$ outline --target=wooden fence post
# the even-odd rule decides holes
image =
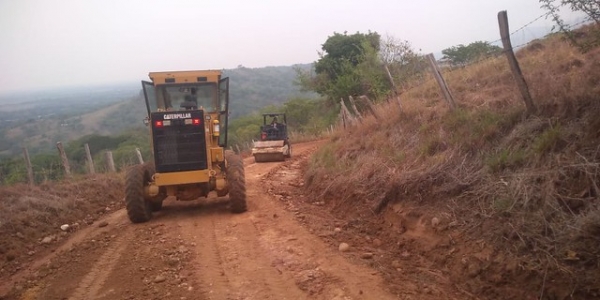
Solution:
[[[456,105],[453,97],[444,79],[433,55],[431,53],[426,56],[430,64],[432,72],[440,88],[445,99],[449,105],[452,110],[456,108]]]
[[[113,156],[111,151],[107,151],[105,152],[105,156],[107,167],[109,172],[116,172],[115,164],[114,163]]]
[[[344,129],[346,129],[346,118],[345,113],[343,109],[341,109],[339,115],[340,120]]]
[[[355,120],[354,118],[346,106],[344,101],[345,100],[341,99],[341,110],[344,114],[345,117],[344,122],[348,121],[349,125],[353,124]]]
[[[23,152],[27,170],[29,185],[33,186],[35,184],[34,180],[34,176],[32,167],[28,151],[29,150],[25,147],[23,147]]]
[[[384,68],[386,72],[387,76],[392,88],[393,96],[396,100],[399,107],[401,107],[401,101],[400,96],[397,89],[397,86],[396,86],[390,71],[387,64],[384,64]]]
[[[360,119],[362,119],[362,115],[361,114],[357,108],[354,100],[352,96],[349,96],[349,99],[355,113],[358,117]]]
[[[366,103],[368,108],[375,118],[380,120],[381,119],[381,115],[379,115],[379,114],[376,109],[377,109],[374,104],[367,96],[363,95],[359,97]]]
[[[529,92],[528,86],[523,75],[513,50],[510,38],[509,25],[506,11],[500,11],[498,14],[498,18],[500,33],[502,40],[503,47],[511,69],[514,78],[521,93],[523,100],[525,103],[527,110],[528,114],[535,114],[537,111],[537,109],[533,102],[532,98]]]
[[[141,152],[139,148],[135,148],[136,153],[138,160],[140,164],[143,164],[144,162]]]
[[[57,146],[62,162],[65,172],[67,178],[70,178],[71,176],[71,172],[69,162],[65,152],[63,146],[61,142],[57,142]]]
[[[86,159],[88,166],[88,170],[89,174],[95,174],[95,168],[91,154],[88,143],[87,142],[84,146],[86,154]]]

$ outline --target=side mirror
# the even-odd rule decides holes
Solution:
[[[149,117],[145,117],[143,121],[144,125],[148,126],[150,122],[150,118]]]

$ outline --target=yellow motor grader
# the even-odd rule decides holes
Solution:
[[[229,103],[229,79],[223,77],[220,70],[201,70],[197,71],[156,72],[149,73],[150,81],[142,81],[148,115],[145,122],[150,128],[154,162],[132,166],[126,173],[125,196],[126,207],[130,221],[136,223],[145,222],[151,219],[153,211],[161,210],[165,198],[172,195],[178,200],[194,200],[200,197],[207,197],[212,190],[220,197],[229,195],[231,212],[238,213],[247,211],[244,167],[242,159],[231,151],[225,150],[227,146],[227,131]]]

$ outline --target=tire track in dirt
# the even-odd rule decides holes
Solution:
[[[127,246],[127,244],[131,239],[131,230],[126,230],[123,234],[116,238],[114,243],[98,260],[80,282],[74,292],[68,299],[71,300],[80,300],[95,299],[98,295],[99,290],[102,288],[106,280],[114,269],[117,263],[119,258]]]
[[[196,257],[193,269],[198,276],[201,283],[199,289],[204,298],[209,299],[231,299],[230,294],[230,283],[223,267],[223,258],[217,242],[218,239],[216,234],[214,221],[207,216],[203,215],[194,220],[189,230],[181,230],[183,239],[194,242],[196,246],[194,250]],[[190,224],[186,224],[181,222],[176,222],[180,228],[184,226],[190,227]]]
[[[279,165],[260,176],[250,176],[247,180],[253,188],[249,191],[249,195],[264,200],[255,203],[250,207],[257,213],[251,222],[258,234],[255,240],[260,246],[262,251],[268,254],[271,259],[271,265],[284,274],[289,274],[293,277],[295,286],[305,292],[305,299],[397,299],[406,295],[394,295],[388,292],[379,273],[363,265],[350,262],[342,254],[326,245],[305,226],[299,222],[297,216],[300,212],[295,209],[288,211],[284,206],[283,198],[292,196],[283,192],[286,196],[278,200],[274,197],[264,193],[268,189],[273,192],[284,191],[286,186],[291,185],[294,179],[301,175],[299,171],[299,163],[308,158],[308,154],[312,153],[314,149],[310,149],[295,157],[295,159]]]
[[[296,286],[294,279],[289,273],[283,273],[281,270],[274,267],[271,255],[260,244],[260,233],[254,224],[254,216],[249,217],[245,216],[234,222],[222,223],[218,223],[216,230],[217,236],[232,237],[236,237],[221,239],[219,242],[229,258],[225,263],[227,268],[233,271],[230,277],[238,277],[233,281],[240,283],[236,290],[241,291],[237,298],[246,299],[304,299],[308,296]]]
[[[50,253],[34,261],[24,270],[14,275],[8,280],[0,282],[0,300],[4,296],[9,293],[12,288],[19,282],[26,280],[26,278],[30,278],[41,268],[50,262],[58,256],[63,254],[84,241],[84,240],[93,238],[99,235],[107,229],[101,228],[92,225],[77,231],[67,240]],[[102,220],[112,224],[117,223],[126,216],[126,211],[121,209],[116,211],[102,219]]]
[[[220,199],[215,203],[210,200],[199,208],[190,203],[176,203],[173,209],[183,213],[177,217],[173,214],[166,216],[164,221],[175,222],[182,238],[187,241],[195,244],[193,251],[195,255],[192,265],[196,278],[200,283],[199,290],[202,298],[215,299],[306,299],[311,297],[298,287],[292,272],[282,272],[283,268],[275,266],[273,253],[264,247],[262,240],[263,234],[255,224],[265,217],[258,203],[266,200],[267,195],[259,184],[259,179],[273,169],[278,167],[281,163],[273,163],[255,164],[252,158],[247,158],[245,162],[246,168],[246,180],[251,182],[247,187],[249,211],[243,214],[233,215],[222,205],[217,204],[226,200]],[[306,147],[306,152],[311,148]]]

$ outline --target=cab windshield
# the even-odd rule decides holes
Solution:
[[[214,83],[205,83],[207,84],[184,85],[162,85],[156,86],[156,111],[175,111],[186,110],[201,109],[207,112],[216,112],[218,109],[218,100],[217,85]]]

